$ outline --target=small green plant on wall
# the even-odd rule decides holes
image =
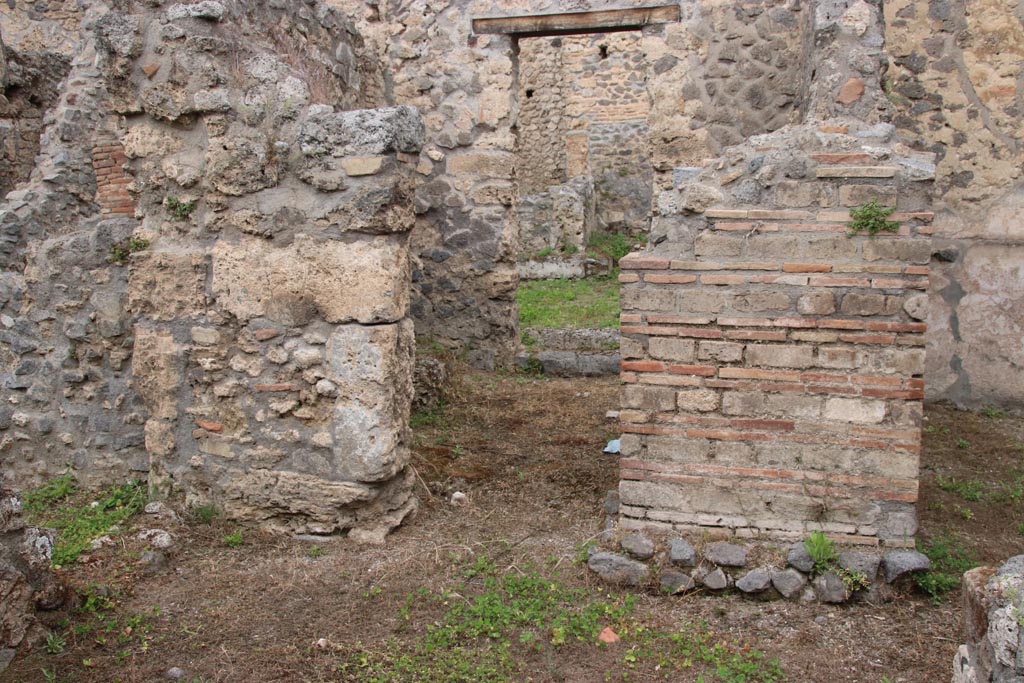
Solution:
[[[195,201],[184,201],[172,196],[168,196],[165,200],[165,206],[175,220],[182,221],[186,220],[196,207]]]
[[[899,224],[887,218],[895,212],[895,207],[889,207],[879,204],[877,199],[873,199],[868,203],[859,207],[852,208],[850,212],[851,220],[848,224],[850,237],[865,232],[872,236],[876,235],[881,232],[898,232]]]

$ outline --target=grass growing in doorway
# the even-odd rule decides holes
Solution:
[[[524,327],[565,328],[610,328],[619,326],[619,291],[618,274],[617,270],[606,276],[577,280],[543,280],[522,282],[518,291],[520,325]]]

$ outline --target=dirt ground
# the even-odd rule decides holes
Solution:
[[[614,379],[549,379],[467,372],[443,411],[418,416],[413,464],[419,477],[420,512],[379,548],[360,548],[341,538],[320,543],[241,530],[241,546],[232,548],[224,539],[239,529],[224,520],[161,519],[140,515],[112,548],[103,549],[65,574],[85,597],[77,611],[46,615],[50,628],[67,635],[16,660],[0,681],[136,682],[161,681],[172,666],[185,670],[184,681],[368,681],[340,665],[357,653],[382,652],[390,638],[407,638],[441,613],[409,597],[459,586],[473,562],[486,557],[502,571],[534,566],[557,574],[564,584],[620,599],[618,592],[603,590],[577,560],[580,546],[600,532],[604,494],[617,485],[617,462],[600,451],[617,430],[604,414],[617,406],[618,381]],[[938,605],[921,595],[901,595],[886,605],[831,606],[704,596],[666,597],[652,593],[639,595],[635,612],[648,623],[669,629],[693,625],[738,648],[755,648],[777,659],[788,681],[924,683],[948,680],[952,658],[960,639],[960,609],[955,593]],[[1003,415],[962,413],[945,406],[930,406],[927,413],[920,510],[922,539],[950,538],[980,562],[997,563],[1024,551],[1024,445],[1024,420]],[[622,644],[602,648],[578,643],[522,662],[522,679],[540,682],[621,680]],[[136,563],[144,544],[134,539],[136,528],[164,527],[176,537],[167,566],[147,574]],[[657,668],[636,672],[629,680],[700,680],[692,676],[657,676]],[[453,507],[447,500],[455,490],[467,493],[468,504]]]

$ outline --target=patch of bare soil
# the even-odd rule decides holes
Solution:
[[[413,463],[420,481],[420,513],[378,548],[359,547],[342,538],[319,543],[242,531],[240,548],[224,540],[238,529],[226,522],[171,521],[139,516],[135,527],[164,527],[176,536],[167,567],[145,574],[136,563],[143,546],[127,528],[117,543],[66,573],[69,581],[93,599],[77,611],[48,615],[52,629],[66,635],[63,647],[40,648],[15,662],[1,681],[158,682],[172,666],[185,670],[184,681],[369,681],[359,662],[382,660],[396,643],[412,643],[443,617],[443,603],[423,596],[447,595],[447,601],[470,601],[457,590],[483,557],[504,573],[534,567],[545,575],[557,573],[561,584],[621,603],[625,594],[605,589],[577,561],[580,546],[601,531],[604,494],[617,485],[617,462],[600,451],[617,430],[603,416],[617,405],[618,382],[613,379],[541,379],[468,372],[443,411],[418,416]],[[704,596],[666,597],[652,593],[637,595],[636,616],[654,627],[702,632],[739,649],[755,648],[777,659],[789,681],[922,683],[946,680],[961,633],[957,597],[935,605],[925,597],[902,594],[887,605],[831,606]],[[937,407],[928,410],[921,503],[922,535],[953,534],[983,561],[999,562],[1022,550],[1022,509],[1011,494],[1021,460],[1020,443],[1024,421],[1007,417],[988,418]],[[630,636],[605,648],[588,642],[524,650],[517,681],[696,680],[696,673],[669,673],[651,665],[631,669],[626,665]],[[982,481],[986,488],[978,500],[965,501],[949,479]],[[468,494],[467,504],[456,507],[448,501],[455,490]],[[114,607],[97,609],[96,595],[107,595]]]

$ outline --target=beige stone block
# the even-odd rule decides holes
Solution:
[[[654,359],[683,362],[691,362],[695,356],[695,342],[691,340],[666,337],[651,337],[648,343],[649,353]]]
[[[701,341],[698,345],[697,359],[702,360],[712,360],[725,363],[730,362],[738,362],[742,360],[743,352],[743,345],[731,342],[711,341]]]
[[[851,292],[844,295],[842,301],[840,309],[841,313],[845,315],[864,316],[875,316],[881,314],[885,308],[885,296],[880,294],[859,294]]]
[[[897,191],[894,186],[882,185],[851,184],[842,186],[839,192],[841,205],[851,207],[861,206],[875,201],[884,206],[895,207],[897,203]]]
[[[814,347],[801,345],[761,344],[749,344],[746,348],[746,361],[748,365],[757,366],[794,368],[804,368],[811,367],[814,363]]]
[[[207,268],[204,256],[189,252],[146,252],[132,257],[129,275],[128,309],[136,315],[158,321],[166,321],[203,315],[206,310],[206,274]]]
[[[765,394],[757,392],[725,391],[722,396],[722,412],[727,415],[742,415],[746,416],[763,414],[765,411]]]
[[[655,412],[665,412],[674,410],[676,406],[675,390],[669,387],[657,387],[635,385],[624,385],[621,394],[621,405],[626,408]]]
[[[332,417],[334,471],[344,479],[362,481],[380,481],[394,476],[408,461],[408,422],[412,393],[412,374],[414,341],[412,321],[406,320],[398,324],[366,326],[350,324],[337,327],[328,341],[326,349],[326,378],[339,387]]]
[[[677,395],[677,403],[679,410],[687,412],[709,412],[717,410],[720,404],[720,397],[718,392],[710,389],[701,388],[689,390],[679,391]]]
[[[835,302],[832,292],[815,292],[800,296],[797,303],[797,309],[799,313],[806,315],[828,315],[835,312]]]
[[[177,393],[183,380],[184,372],[184,349],[174,341],[171,332],[137,325],[135,329],[132,362],[132,373],[137,391],[148,409],[152,419],[163,420],[172,420],[178,418]]]
[[[639,342],[627,337],[621,337],[619,350],[621,359],[635,359],[645,357],[643,345]]]
[[[482,150],[484,151],[467,151],[456,154],[451,154],[447,157],[446,164],[447,173],[451,175],[471,175],[483,178],[491,178],[512,179],[516,165],[516,156],[510,152]]]
[[[382,170],[386,157],[382,156],[362,156],[360,157],[347,157],[341,160],[341,165],[346,174],[351,177],[365,176],[378,174]]]
[[[821,415],[823,401],[820,397],[812,396],[805,396],[785,393],[783,394],[768,394],[765,399],[765,406],[768,413],[778,417],[805,418],[817,418]]]
[[[240,320],[246,321],[255,317],[267,317],[288,324],[302,324],[318,315],[328,322],[339,323],[354,321],[365,323],[393,322],[405,317],[409,300],[410,275],[407,248],[400,237],[384,236],[364,237],[350,241],[320,240],[299,234],[289,246],[280,248],[265,240],[244,237],[237,242],[219,241],[212,251],[213,267],[212,289],[218,304]]]
[[[862,424],[879,424],[885,419],[886,411],[885,401],[876,401],[863,399],[845,398],[827,398],[822,416],[829,420]]]

